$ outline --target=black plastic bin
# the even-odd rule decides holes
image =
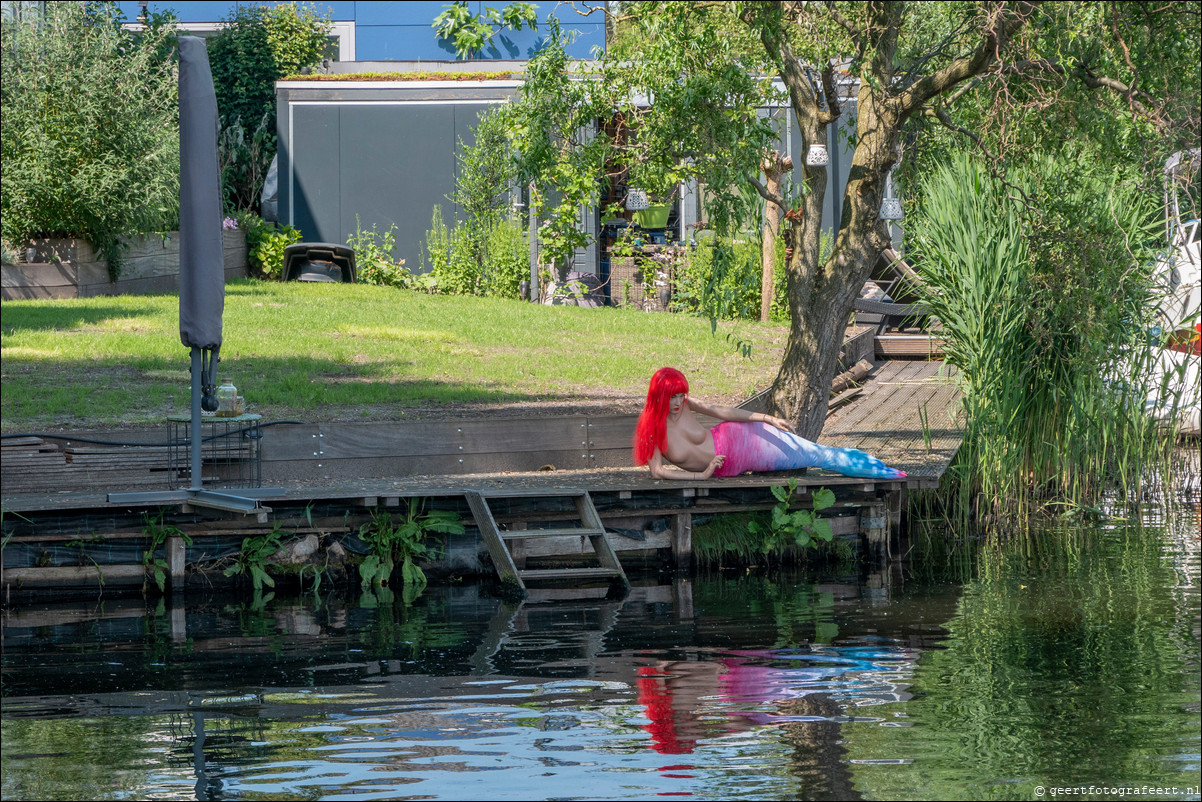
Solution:
[[[286,247],[283,262],[283,277],[285,281],[307,281],[337,283],[355,283],[357,279],[354,253],[352,249],[344,245],[319,242],[301,242]]]

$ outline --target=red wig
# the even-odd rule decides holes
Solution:
[[[688,383],[683,373],[674,368],[664,367],[657,371],[651,378],[644,408],[637,423],[633,443],[633,456],[635,465],[644,465],[648,463],[657,448],[663,453],[666,446],[666,422],[669,410],[669,401],[673,395],[689,393]]]

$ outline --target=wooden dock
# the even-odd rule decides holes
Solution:
[[[831,412],[819,442],[833,446],[861,449],[908,473],[906,488],[928,489],[936,486],[959,449],[963,419],[960,403],[961,395],[954,382],[955,371],[944,363],[918,360],[893,360],[882,363],[854,401]]]
[[[665,554],[676,567],[688,567],[692,556],[691,533],[694,516],[770,509],[776,502],[770,489],[798,477],[802,508],[815,488],[831,488],[838,502],[826,512],[837,535],[861,537],[875,553],[888,553],[890,533],[899,529],[906,490],[935,488],[959,447],[959,393],[941,362],[895,361],[880,365],[868,382],[833,409],[820,443],[862,449],[907,472],[901,481],[853,479],[811,468],[802,475],[786,472],[693,482],[652,480],[645,468],[618,467],[614,462],[627,457],[635,416],[608,418],[603,426],[551,420],[539,421],[544,432],[561,428],[573,439],[586,431],[586,458],[609,453],[610,466],[546,470],[496,471],[317,480],[305,478],[278,480],[264,470],[264,478],[282,493],[262,500],[266,511],[254,517],[232,517],[185,504],[111,502],[105,491],[3,493],[5,536],[3,586],[31,588],[66,583],[141,584],[144,571],[136,546],[146,543],[145,517],[157,515],[201,544],[186,549],[179,538],[165,544],[163,554],[175,583],[184,583],[189,566],[213,552],[221,535],[231,542],[279,528],[300,537],[314,535],[328,541],[353,532],[377,510],[400,512],[419,500],[426,508],[456,511],[469,523],[475,519],[468,496],[481,493],[512,498],[492,503],[496,528],[502,533],[538,526],[587,526],[574,506],[552,504],[548,498],[583,491],[588,495],[607,531],[628,533],[608,536],[619,555],[635,552]],[[446,569],[458,573],[489,570],[488,551],[477,528],[471,526],[465,537],[447,543]],[[521,569],[526,559],[556,554],[591,554],[594,548],[585,537],[542,538],[512,555]],[[452,453],[438,458],[439,464],[463,464]],[[668,521],[666,529],[643,529],[652,520]],[[473,420],[470,428],[485,430],[487,425]],[[368,458],[368,469],[380,460]]]

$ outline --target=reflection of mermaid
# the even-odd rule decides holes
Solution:
[[[694,480],[734,476],[750,471],[773,471],[817,467],[854,477],[891,479],[906,477],[905,473],[887,466],[878,459],[860,450],[821,446],[795,434],[788,422],[778,417],[725,406],[711,406],[689,397],[687,380],[679,370],[665,367],[656,372],[651,379],[645,406],[637,425],[634,440],[634,462],[639,465],[647,464],[653,478]],[[707,431],[694,416],[694,412],[724,421]],[[675,464],[680,470],[667,469],[665,462]]]

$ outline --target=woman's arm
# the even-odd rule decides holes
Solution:
[[[664,462],[660,451],[656,449],[648,464],[649,471],[654,479],[697,481],[710,479],[717,468],[721,466],[725,459],[724,455],[716,455],[710,462],[705,471],[699,472],[686,471],[668,467]]]
[[[794,432],[793,427],[784,419],[762,413],[724,406],[710,406],[689,396],[688,405],[694,412],[724,421],[743,422],[762,422],[788,432]]]

